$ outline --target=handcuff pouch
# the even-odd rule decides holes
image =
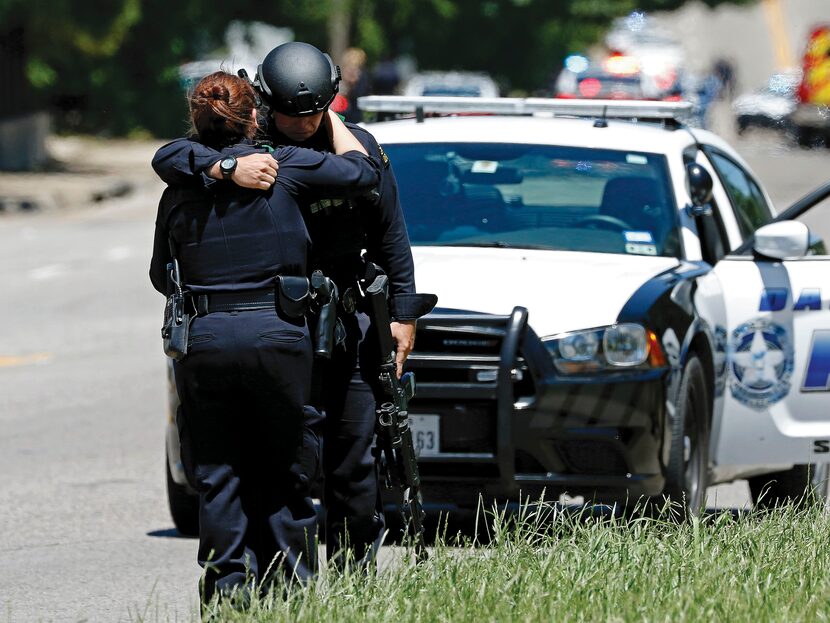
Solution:
[[[291,318],[298,318],[303,316],[308,309],[310,295],[309,292],[309,282],[307,277],[279,275],[277,278],[277,297],[278,311]]]

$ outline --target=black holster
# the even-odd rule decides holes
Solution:
[[[163,325],[161,329],[161,334],[163,341],[163,349],[166,355],[177,361],[182,359],[187,355],[190,321],[191,317],[186,308],[186,299],[181,286],[181,280],[177,261],[175,260],[167,265],[168,277],[168,291],[173,291],[167,298],[164,312]]]
[[[324,276],[321,271],[315,269],[310,281],[313,301],[312,310],[317,317],[313,335],[314,355],[320,358],[330,359],[336,340],[336,329],[338,324],[337,311],[337,306],[339,295],[336,285],[330,278]]]
[[[338,292],[335,283],[316,269],[310,279],[296,276],[277,276],[277,305],[279,310],[288,317],[298,318],[304,315],[315,316],[315,322],[311,322],[314,356],[329,359],[336,341]]]

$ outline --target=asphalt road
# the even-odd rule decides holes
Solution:
[[[131,194],[84,207],[67,206],[30,214],[0,214],[0,327],[0,535],[0,622],[161,620],[188,621],[195,617],[198,568],[195,561],[197,541],[178,537],[167,513],[164,485],[165,363],[158,334],[162,300],[150,287],[147,275],[156,202],[162,188],[146,167],[153,145],[135,151]],[[757,134],[739,142],[739,148],[764,181],[780,208],[830,176],[830,151],[788,152],[775,140]],[[748,502],[744,482],[710,491],[710,503],[739,508]],[[827,215],[819,225],[830,226]]]

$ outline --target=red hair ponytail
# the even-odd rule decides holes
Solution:
[[[189,100],[189,105],[192,123],[200,142],[215,147],[231,144],[253,136],[256,130],[256,125],[251,113],[256,108],[256,95],[253,88],[247,80],[219,70],[202,78],[194,88]]]

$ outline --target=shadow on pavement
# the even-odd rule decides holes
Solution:
[[[166,529],[156,530],[146,533],[147,536],[161,538],[194,539],[198,537],[193,536],[193,537],[184,535],[174,528],[168,528]]]

